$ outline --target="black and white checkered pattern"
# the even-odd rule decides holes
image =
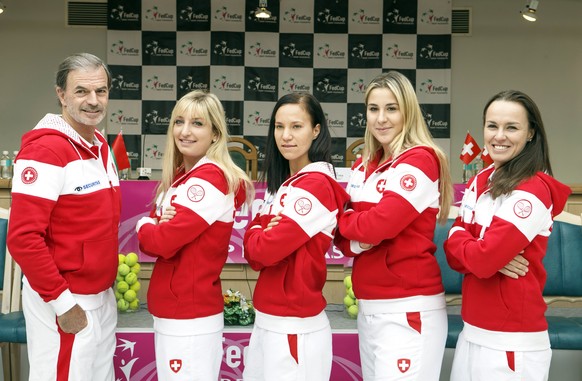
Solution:
[[[448,143],[450,135],[451,21],[451,0],[322,0],[268,1],[271,19],[258,19],[253,16],[259,0],[180,0],[170,1],[140,0],[108,0],[107,60],[114,78],[109,105],[107,131],[110,142],[122,128],[133,166],[160,168],[165,139],[171,112],[176,100],[191,90],[200,89],[215,93],[223,103],[231,135],[244,136],[256,145],[262,159],[271,112],[276,100],[286,93],[297,91],[313,93],[320,101],[327,115],[333,141],[335,164],[343,166],[346,147],[354,140],[363,136],[366,124],[363,100],[366,84],[379,73],[392,69],[402,71],[413,83],[433,136]]]

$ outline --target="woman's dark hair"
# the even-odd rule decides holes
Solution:
[[[319,102],[314,96],[308,93],[291,93],[283,96],[279,99],[274,107],[270,120],[265,153],[265,158],[263,164],[263,172],[259,179],[267,182],[267,190],[272,194],[276,193],[279,188],[290,175],[290,170],[289,161],[283,157],[277,147],[274,134],[276,113],[282,106],[290,104],[299,104],[311,118],[312,126],[320,125],[320,131],[317,137],[313,141],[308,153],[308,157],[311,162],[323,161],[331,163],[331,138],[327,123],[327,119]]]
[[[491,182],[491,193],[493,198],[512,192],[519,184],[535,175],[539,170],[553,176],[549,158],[549,149],[546,135],[540,112],[534,101],[527,95],[522,92],[515,90],[507,90],[494,95],[486,104],[483,113],[483,124],[485,128],[487,110],[492,103],[496,101],[501,101],[514,102],[523,106],[526,112],[528,123],[528,128],[532,131],[533,135],[526,143],[522,151],[513,158],[496,169]]]

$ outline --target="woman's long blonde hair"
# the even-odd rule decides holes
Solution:
[[[417,146],[428,146],[434,150],[439,160],[439,169],[440,213],[438,218],[439,222],[444,223],[448,217],[448,214],[453,197],[452,183],[448,159],[444,152],[437,146],[432,137],[424,119],[416,94],[409,80],[402,74],[396,71],[389,71],[374,78],[367,87],[365,95],[365,102],[367,106],[370,93],[375,89],[382,88],[389,89],[394,95],[399,105],[403,119],[403,128],[400,134],[396,136],[390,145],[391,156],[395,158],[407,149]],[[364,140],[363,163],[365,168],[382,147],[367,127],[365,133]]]
[[[206,157],[216,163],[222,170],[227,181],[229,193],[236,193],[240,186],[244,186],[246,193],[246,201],[249,206],[254,197],[254,187],[248,175],[234,163],[228,151],[229,136],[225,118],[224,109],[220,101],[214,94],[196,90],[183,96],[176,104],[172,112],[168,130],[165,151],[162,166],[162,178],[156,192],[156,198],[170,188],[173,182],[177,171],[183,164],[183,156],[177,147],[173,135],[173,128],[177,117],[181,116],[187,119],[193,115],[200,116],[211,123],[215,139],[206,152]]]

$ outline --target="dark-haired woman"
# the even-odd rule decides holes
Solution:
[[[274,107],[269,127],[263,178],[267,184],[267,191],[261,211],[252,222],[244,237],[244,255],[251,267],[260,272],[253,296],[256,318],[245,362],[244,381],[290,380],[329,381],[332,359],[332,338],[330,324],[325,312],[326,302],[322,292],[326,279],[326,253],[330,245],[337,222],[337,218],[349,196],[335,179],[331,158],[331,139],[324,113],[317,99],[311,95],[293,93],[281,97]]]
[[[542,263],[554,217],[561,212],[571,190],[553,178],[550,164],[547,139],[539,109],[530,97],[519,91],[503,91],[492,97],[487,103],[483,111],[484,143],[494,163],[479,173],[468,183],[460,209],[460,213],[449,233],[449,237],[444,246],[449,266],[464,275],[462,313],[464,325],[456,347],[451,376],[451,381],[519,380],[540,381],[548,379],[551,353],[547,322],[544,315],[546,307],[542,294],[546,279],[546,272]]]

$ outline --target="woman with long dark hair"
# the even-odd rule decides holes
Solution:
[[[552,177],[547,139],[539,109],[529,96],[519,91],[510,90],[498,93],[487,102],[483,114],[484,143],[494,163],[480,172],[467,184],[459,214],[444,245],[449,266],[464,275],[463,288],[462,315],[464,326],[457,343],[451,376],[451,381],[508,381],[513,380],[544,381],[548,379],[551,353],[547,322],[544,315],[546,307],[542,294],[546,279],[546,272],[542,263],[554,217],[561,212],[571,190]]]
[[[274,107],[269,128],[263,178],[267,184],[267,191],[261,211],[252,222],[244,237],[244,255],[251,267],[260,272],[253,296],[256,318],[245,361],[244,380],[249,381],[285,380],[328,381],[331,373],[332,351],[330,323],[324,310],[327,304],[322,292],[327,272],[325,256],[330,245],[337,222],[337,217],[348,197],[345,191],[336,181],[331,160],[331,139],[324,113],[316,98],[306,93],[291,93],[280,98]]]

